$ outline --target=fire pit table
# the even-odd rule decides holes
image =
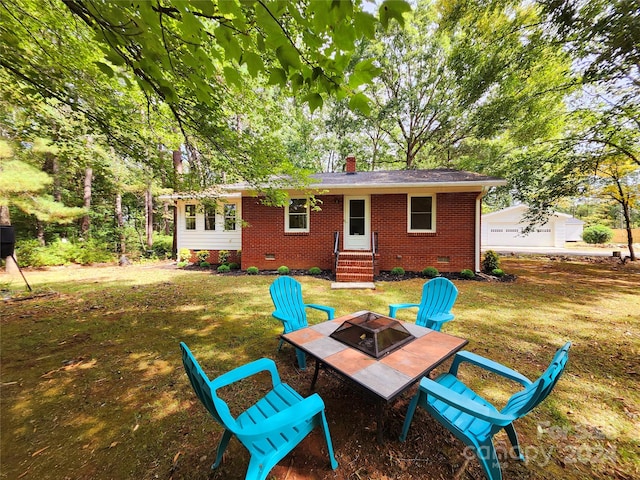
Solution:
[[[464,339],[367,311],[361,311],[282,335],[285,341],[305,352],[316,360],[311,390],[316,386],[320,365],[332,370],[372,395],[377,401],[377,434],[379,443],[383,441],[384,417],[384,406],[393,401],[432,370],[466,345],[468,341]]]

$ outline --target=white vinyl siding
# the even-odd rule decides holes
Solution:
[[[242,229],[240,228],[241,210],[241,199],[227,199],[225,203],[221,203],[215,212],[214,223],[214,229],[205,229],[205,208],[196,201],[178,200],[178,229],[177,233],[178,243],[177,248],[188,248],[194,250],[241,250]],[[234,230],[225,229],[225,209],[226,205],[233,205]],[[196,229],[186,229],[186,205],[193,205],[195,212],[194,222]],[[228,225],[231,226],[231,216],[227,217]],[[227,213],[231,214],[232,209],[228,209]]]

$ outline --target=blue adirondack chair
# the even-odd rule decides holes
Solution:
[[[418,307],[416,320],[415,324],[423,326],[440,332],[443,324],[454,319],[451,309],[458,295],[458,290],[452,282],[443,277],[438,277],[426,282],[423,287],[421,302],[418,304],[406,303],[389,305],[389,316],[395,319],[396,313],[399,309]]]
[[[270,293],[275,309],[272,313],[272,316],[281,321],[284,326],[283,335],[308,326],[306,308],[310,308],[325,312],[330,320],[334,318],[334,308],[317,304],[305,304],[303,300],[301,287],[300,283],[293,278],[288,276],[281,276],[276,279],[270,287]],[[299,366],[301,370],[306,370],[306,357],[303,351],[297,349],[296,354]],[[281,339],[278,346],[278,350],[282,348],[283,340]]]
[[[334,455],[332,443],[324,409],[324,403],[318,394],[303,398],[287,384],[281,382],[275,363],[271,359],[263,358],[230,371],[213,380],[209,380],[185,343],[181,342],[180,346],[185,370],[198,397],[211,415],[225,429],[217,450],[217,456],[212,468],[218,468],[230,440],[234,435],[247,449],[251,456],[245,480],[264,480],[272,468],[307,436],[317,425],[323,429],[332,470],[339,466]],[[248,409],[234,418],[231,413],[228,405],[218,395],[218,390],[262,371],[270,372],[273,388],[261,399]]]
[[[524,461],[513,422],[524,416],[546,398],[552,390],[565,368],[571,343],[569,342],[557,351],[549,366],[537,380],[532,382],[518,372],[493,361],[467,351],[460,352],[456,355],[449,371],[432,380],[425,377],[421,381],[418,391],[410,403],[400,439],[405,441],[417,405],[426,410],[444,426],[474,451],[489,480],[502,480],[502,472],[492,440],[494,435],[504,428],[512,445],[516,457]],[[514,394],[500,411],[468,387],[457,378],[458,367],[464,361],[522,384],[525,388]]]

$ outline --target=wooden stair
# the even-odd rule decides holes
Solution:
[[[344,251],[338,253],[338,258],[336,272],[336,282],[373,282],[374,272],[374,268],[372,252],[368,251]]]

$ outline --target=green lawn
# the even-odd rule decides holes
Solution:
[[[284,380],[306,395],[313,370],[298,372],[291,347],[275,352],[281,327],[272,317],[268,288],[274,276],[226,276],[156,264],[127,267],[66,268],[24,272],[40,297],[0,302],[1,392],[1,479],[115,479],[244,478],[248,456],[237,442],[232,442],[227,459],[216,473],[209,470],[221,431],[196,400],[182,368],[178,343],[185,340],[211,377],[264,355],[275,359]],[[640,360],[640,268],[612,263],[561,262],[544,259],[504,258],[502,269],[519,277],[515,283],[456,281],[460,294],[454,309],[457,318],[442,331],[469,339],[468,349],[496,360],[535,378],[546,366],[556,349],[569,340],[573,342],[568,369],[547,401],[515,425],[528,460],[525,464],[506,458],[502,463],[505,478],[564,479],[608,478],[631,479],[640,477]],[[339,466],[334,473],[328,468],[319,435],[311,437],[271,472],[274,479],[451,478],[467,464],[461,478],[483,478],[476,460],[465,462],[464,447],[423,412],[417,413],[406,443],[397,441],[408,399],[404,398],[388,408],[389,428],[385,445],[376,444],[373,406],[332,377],[321,375],[316,391],[324,398]],[[376,291],[331,290],[329,281],[301,276],[306,301],[334,306],[338,315],[364,309],[386,313],[389,303],[418,300],[423,279],[379,283]],[[464,378],[475,388],[500,404],[517,388],[467,367]],[[0,275],[0,285],[16,291],[22,289],[21,279]],[[233,392],[238,402],[246,401],[255,385],[247,385]],[[323,320],[321,312],[310,314],[311,323]],[[411,311],[401,311],[401,318],[411,320]],[[498,444],[506,444],[506,435],[499,434]]]

